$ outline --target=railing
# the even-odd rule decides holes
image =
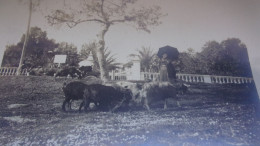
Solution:
[[[240,77],[224,76],[211,76],[211,82],[214,83],[218,83],[222,84],[229,83],[234,83],[238,84],[245,83],[251,83],[253,82],[253,78]]]
[[[193,82],[197,83],[201,82],[206,83],[213,83],[224,84],[231,83],[240,84],[247,83],[251,83],[253,82],[253,78],[242,77],[224,76],[205,75],[190,74],[176,74],[177,79],[184,80],[182,81],[189,82]],[[150,80],[155,81],[159,79],[159,73],[147,72],[141,72],[141,80]]]
[[[126,75],[126,73],[124,72],[118,72],[114,70],[110,72],[109,71],[109,76],[110,80],[127,80]]]
[[[159,80],[159,73],[155,72],[141,72],[141,80],[150,80],[155,81]]]
[[[17,69],[17,67],[1,67],[0,70],[0,76],[11,76],[16,75]],[[27,69],[23,69],[21,73],[21,75],[27,75],[28,71],[27,73]]]
[[[204,78],[206,78],[206,75],[202,75],[192,74],[176,74],[177,79],[178,79],[188,82],[205,82],[208,81]]]
[[[215,83],[222,84],[233,83],[238,84],[251,83],[254,81],[253,78],[242,77],[224,76],[207,75],[187,74],[176,74],[177,79],[184,80],[182,81],[189,82],[193,83],[191,82],[197,83],[201,82],[206,83]],[[157,81],[159,78],[159,73],[155,72],[140,72],[140,80],[148,80]],[[1,67],[0,70],[0,76],[11,76],[16,75],[17,69],[17,67]],[[113,80],[127,80],[127,77],[125,73],[124,74],[118,73],[112,73],[114,74],[110,74],[110,79]],[[23,69],[25,70],[22,70],[21,75],[28,75],[28,73],[27,69]]]

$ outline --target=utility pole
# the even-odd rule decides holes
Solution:
[[[21,73],[23,62],[25,56],[25,52],[28,40],[28,39],[30,32],[31,14],[32,16],[32,0],[30,0],[29,7],[29,16],[27,26],[27,31],[25,35],[25,39],[24,42],[21,56],[18,68],[16,74],[16,75],[20,75]]]

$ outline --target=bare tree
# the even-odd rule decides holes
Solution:
[[[100,68],[101,79],[106,80],[108,79],[108,72],[105,63],[104,51],[105,49],[105,36],[111,26],[120,23],[131,23],[137,29],[145,31],[150,33],[149,26],[156,26],[160,24],[160,18],[164,15],[160,11],[160,7],[156,6],[147,8],[141,7],[138,9],[136,9],[138,0],[79,0],[75,0],[72,4],[80,4],[78,5],[66,5],[64,0],[65,9],[60,9],[54,10],[51,14],[46,17],[50,25],[65,24],[69,27],[72,28],[79,24],[84,23],[94,22],[101,25],[100,31],[98,35],[98,40],[97,55]]]

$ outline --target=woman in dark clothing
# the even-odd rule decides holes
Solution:
[[[170,62],[167,66],[167,68],[169,81],[173,83],[176,79],[176,71],[174,65],[174,61]]]
[[[167,54],[163,54],[162,58],[160,62],[160,73],[159,71],[160,75],[160,81],[162,82],[169,81],[168,74],[167,65],[169,64],[169,60],[167,58]]]

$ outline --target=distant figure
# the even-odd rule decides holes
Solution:
[[[175,82],[176,78],[176,71],[174,65],[174,61],[172,61],[168,64],[167,65],[168,77],[170,82],[173,83]]]
[[[159,70],[160,76],[160,81],[162,82],[169,81],[168,74],[167,66],[169,62],[167,58],[167,54],[166,53],[164,54],[163,55],[160,62],[160,72]]]

